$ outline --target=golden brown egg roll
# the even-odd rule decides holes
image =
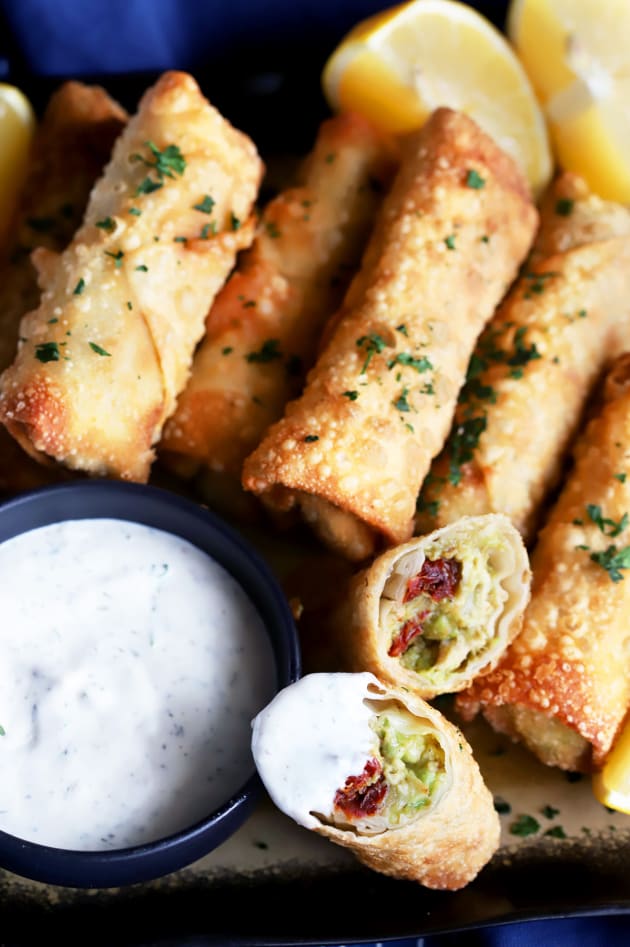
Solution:
[[[497,513],[474,517],[465,517],[443,528],[388,550],[353,577],[332,620],[345,668],[351,671],[371,671],[380,679],[405,688],[426,699],[464,689],[477,677],[493,670],[521,628],[525,608],[529,600],[531,575],[527,553],[519,533],[506,517]]]
[[[258,772],[274,804],[303,826],[352,851],[363,864],[386,875],[418,882],[429,888],[456,890],[469,883],[492,857],[499,843],[499,819],[470,747],[460,731],[437,710],[407,690],[382,683],[373,674],[314,673],[281,691],[253,721],[252,749]]]
[[[556,180],[542,203],[540,231],[527,267],[482,334],[468,368],[467,383],[460,393],[452,431],[442,455],[433,463],[419,499],[416,531],[424,532],[456,520],[463,514],[506,513],[530,543],[535,535],[545,503],[559,483],[569,445],[579,425],[587,399],[607,362],[630,344],[630,209],[592,196],[582,180],[571,174],[563,174]]]
[[[187,379],[195,347],[201,337],[208,309],[232,268],[238,251],[252,241],[254,226],[252,211],[263,167],[251,139],[235,129],[206,101],[192,76],[170,71],[145,93],[134,116],[116,142],[110,163],[93,189],[82,226],[58,259],[39,249],[34,257],[44,289],[40,306],[22,319],[18,355],[0,379],[0,418],[17,440],[36,456],[42,451],[68,467],[88,473],[141,481],[148,477],[156,441]]]
[[[322,540],[351,559],[362,560],[371,554],[379,541],[392,545],[411,537],[417,493],[433,457],[439,452],[450,428],[454,406],[477,335],[491,315],[529,249],[538,219],[523,177],[510,158],[466,115],[441,107],[407,143],[401,167],[379,213],[360,270],[350,286],[325,347],[310,373],[302,396],[289,404],[282,419],[274,425],[244,464],[243,484],[272,508],[287,509],[297,505]]]
[[[630,704],[630,520],[630,354],[618,359],[607,379],[604,405],[576,440],[575,464],[544,526],[532,555],[532,594],[521,631],[496,669],[456,697],[456,707],[466,720],[481,711],[495,728],[523,741],[544,763],[565,769],[588,771],[601,763],[612,745]]]
[[[109,158],[113,144],[126,122],[126,113],[101,87],[68,80],[61,84],[49,99],[36,131],[6,258],[0,264],[0,372],[10,365],[17,349],[20,320],[24,314],[37,306],[39,299],[36,271],[30,259],[30,252],[39,246],[58,252],[68,244],[81,221],[91,189]],[[34,462],[4,428],[0,426],[0,491],[14,492],[40,485],[58,476],[60,470]]]
[[[391,146],[359,114],[345,113],[324,121],[295,185],[281,192],[264,209],[252,247],[240,256],[237,268],[215,301],[207,319],[206,334],[196,353],[187,386],[180,395],[176,411],[166,424],[158,450],[161,461],[170,468],[190,474],[202,465],[239,483],[244,458],[257,446],[269,425],[280,417],[287,401],[301,390],[306,370],[311,367],[324,320],[334,311],[358,266],[380,198],[392,178],[394,160]]]

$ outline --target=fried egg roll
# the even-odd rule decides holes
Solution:
[[[523,741],[544,763],[568,770],[588,771],[600,765],[611,747],[630,704],[630,540],[630,354],[618,359],[607,378],[603,406],[576,441],[574,466],[544,526],[530,560],[533,574],[531,600],[525,614],[522,630],[493,672],[476,681],[456,699],[457,710],[468,720],[481,711],[495,728]]]
[[[325,318],[337,307],[359,262],[381,195],[390,182],[394,162],[387,143],[360,115],[347,113],[324,121],[295,186],[283,191],[265,207],[252,247],[240,256],[237,268],[218,296],[208,316],[206,334],[197,351],[188,384],[179,397],[176,411],[166,424],[158,451],[164,465],[191,474],[200,464],[239,482],[244,458],[258,445],[268,427],[281,416],[286,402],[300,392],[306,370],[311,366]]]
[[[18,355],[0,379],[0,419],[18,441],[37,457],[42,452],[74,470],[144,482],[148,477],[155,444],[187,378],[196,344],[202,335],[208,309],[232,268],[238,251],[252,241],[254,224],[252,211],[263,168],[251,139],[235,129],[205,100],[192,76],[170,71],[145,93],[134,116],[116,142],[111,159],[92,192],[82,226],[64,252],[54,260],[42,250],[33,255],[44,290],[39,307],[22,319]]]
[[[20,319],[37,305],[40,297],[36,272],[30,258],[31,251],[39,247],[58,252],[68,244],[81,221],[91,189],[109,159],[112,147],[127,119],[126,113],[101,87],[68,80],[61,84],[50,98],[36,130],[25,179],[6,257],[0,264],[0,372],[10,365],[17,349]],[[57,476],[52,467],[34,462],[4,428],[0,426],[0,491],[15,492],[43,484]]]
[[[547,500],[559,483],[569,446],[578,428],[588,397],[609,360],[630,345],[630,209],[592,196],[582,180],[571,174],[563,174],[554,182],[542,205],[540,231],[527,267],[479,339],[468,368],[467,383],[461,391],[452,430],[444,451],[432,466],[419,498],[416,531],[424,532],[456,520],[463,514],[506,513],[530,545],[533,540]]]
[[[504,515],[493,514],[477,517],[465,517],[452,524],[384,552],[367,567],[354,575],[332,620],[345,668],[351,671],[370,671],[383,680],[405,688],[426,699],[463,690],[477,677],[493,669],[520,630],[530,591],[530,573],[528,556],[518,531]]]
[[[402,688],[386,685],[371,674],[314,673],[282,690],[253,721],[252,750],[258,772],[274,804],[299,824],[352,851],[363,864],[386,875],[418,882],[429,888],[455,890],[468,884],[492,857],[499,843],[499,820],[468,743],[457,728],[426,702]]]
[[[476,338],[511,282],[533,239],[538,217],[520,170],[468,116],[442,107],[407,141],[401,166],[378,216],[359,272],[351,284],[323,350],[310,373],[302,396],[289,404],[282,419],[274,425],[244,464],[243,484],[273,509],[288,509],[297,505],[320,539],[350,559],[361,560],[373,553],[378,543],[395,544],[411,537],[417,493],[431,462],[447,437],[457,396]]]

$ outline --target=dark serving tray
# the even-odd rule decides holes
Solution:
[[[221,849],[211,866],[195,866],[158,882],[121,889],[92,891],[44,887],[0,872],[0,942],[4,947],[55,942],[66,944],[168,945],[315,945],[380,941],[464,930],[528,919],[630,913],[630,818],[605,812],[593,799],[585,780],[574,783],[530,760],[520,748],[497,746],[497,737],[484,732],[480,739],[479,761],[494,793],[509,801],[514,815],[529,809],[544,824],[542,804],[552,802],[563,810],[568,838],[548,838],[542,830],[533,838],[517,841],[510,833],[510,815],[504,815],[503,848],[473,883],[457,893],[433,891],[372,872],[331,850],[330,863],[301,844],[307,830],[295,831],[282,858],[274,861],[273,817],[263,822],[268,841],[258,842],[253,828],[239,849],[240,864],[221,865]],[[318,122],[329,112],[319,85],[323,62],[347,28],[367,14],[387,5],[373,2],[338,4],[334,26],[307,35],[270,29],[250,43],[240,39],[202,63],[172,65],[191,70],[211,101],[238,127],[250,134],[264,158],[301,155],[310,148]],[[10,62],[6,79],[22,88],[39,111],[63,77],[48,78],[35,75],[10,41],[8,28],[0,22],[0,50]],[[141,93],[156,79],[158,73],[138,72],[124,75],[80,75],[81,80],[101,83],[132,112]],[[473,4],[502,27],[506,2]],[[278,820],[279,832],[287,830],[283,819]],[[508,763],[496,764],[499,751]],[[248,844],[258,855],[247,858]],[[270,852],[261,860],[260,849]]]

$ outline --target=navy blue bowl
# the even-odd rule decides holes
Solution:
[[[122,482],[96,479],[51,486],[25,493],[0,505],[0,543],[27,531],[65,520],[111,518],[132,521],[178,535],[212,556],[240,583],[258,610],[269,635],[275,659],[278,690],[298,679],[301,667],[298,637],[291,612],[281,587],[264,560],[234,529],[204,507],[162,488]],[[0,830],[0,866],[26,878],[50,884],[83,888],[103,888],[125,886],[156,879],[187,866],[219,846],[245,822],[262,794],[264,788],[254,769],[244,785],[220,807],[189,828],[149,843],[117,850],[91,851],[65,850],[23,840]]]

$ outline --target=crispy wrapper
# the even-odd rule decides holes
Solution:
[[[353,560],[365,559],[379,541],[392,545],[411,537],[416,496],[433,457],[439,452],[450,427],[455,402],[476,337],[511,282],[533,239],[538,216],[521,174],[512,161],[467,116],[442,107],[408,141],[401,168],[379,214],[361,266],[327,337],[328,342],[308,377],[302,396],[289,404],[282,420],[273,426],[244,465],[243,484],[276,510],[297,505],[323,541]]]
[[[481,336],[469,366],[466,386],[461,391],[450,438],[429,472],[418,503],[417,532],[424,532],[458,519],[463,514],[505,513],[521,531],[528,545],[533,540],[548,498],[560,481],[569,445],[580,424],[587,400],[607,363],[630,344],[630,209],[592,196],[583,181],[570,173],[558,177],[543,201],[541,224],[531,261]]]
[[[251,139],[235,129],[205,100],[191,75],[170,71],[143,95],[138,111],[118,139],[105,172],[92,191],[82,227],[59,258],[40,248],[33,256],[44,291],[39,308],[22,319],[18,355],[0,379],[0,419],[25,448],[37,456],[41,451],[73,469],[143,482],[148,477],[154,446],[188,376],[195,347],[202,334],[208,309],[229,274],[239,250],[251,242],[254,226],[252,211],[263,168]],[[211,215],[205,212],[207,197],[213,202]]]
[[[101,87],[68,80],[52,94],[37,128],[31,152],[25,181],[12,231],[6,258],[0,264],[0,372],[10,365],[17,350],[20,320],[24,314],[37,306],[39,299],[36,270],[30,259],[30,252],[39,246],[58,252],[69,243],[83,216],[90,192],[109,158],[113,144],[126,122],[126,113]],[[61,475],[52,465],[44,466],[32,460],[4,428],[0,427],[0,491],[15,492],[41,485]]]
[[[240,481],[243,460],[258,445],[268,427],[281,416],[286,402],[301,391],[306,370],[311,367],[324,321],[336,309],[359,262],[383,191],[388,187],[395,166],[391,147],[360,115],[346,113],[324,121],[295,185],[282,192],[265,207],[251,248],[240,256],[238,266],[209,312],[205,337],[197,350],[188,384],[178,399],[177,410],[167,423],[158,449],[164,465],[191,473],[200,465]],[[199,462],[182,465],[182,458]]]
[[[366,674],[313,674],[292,685],[295,696],[289,702],[282,693],[275,708],[273,703],[255,720],[252,746],[259,773],[273,801],[282,808],[286,801],[280,777],[288,775],[289,784],[303,783],[299,794],[305,812],[296,811],[295,796],[284,811],[310,829],[353,852],[360,862],[381,873],[397,878],[415,881],[431,889],[458,890],[474,879],[498,848],[500,829],[491,794],[485,785],[469,745],[460,730],[429,704],[405,689],[382,683],[374,675]],[[307,721],[308,701],[317,701],[318,678],[324,683],[320,698],[340,696],[347,712],[343,718],[360,716],[356,705],[366,704],[364,713],[376,716],[392,708],[400,708],[407,715],[412,728],[417,728],[435,742],[442,757],[443,779],[424,806],[417,807],[412,815],[392,826],[387,818],[388,793],[365,819],[353,819],[351,813],[346,824],[335,810],[338,793],[331,797],[328,811],[322,812],[309,805],[309,782],[316,782],[316,776],[304,761],[317,759],[319,734],[317,726],[305,726],[301,734],[309,754],[286,760],[285,746],[276,737],[287,736],[298,720]],[[368,771],[370,754],[365,754],[365,773],[347,773],[347,785],[338,787],[343,793],[354,783],[354,803],[361,802],[360,782]],[[328,746],[329,753],[345,756],[344,735],[339,737],[339,746]],[[280,752],[280,766],[275,758]]]
[[[477,681],[457,698],[457,709],[467,720],[481,711],[495,728],[523,741],[544,763],[565,769],[587,771],[600,765],[613,743],[630,703],[630,624],[630,573],[630,462],[630,356],[623,356],[615,363],[604,389],[605,404],[576,442],[574,466],[540,535],[532,556],[532,593],[522,630],[494,672]]]
[[[524,612],[529,599],[531,577],[528,556],[519,533],[506,517],[497,513],[476,517],[464,517],[450,525],[386,551],[352,578],[341,606],[336,611],[332,620],[345,666],[352,671],[372,671],[378,678],[406,688],[426,699],[464,689],[476,678],[493,669],[521,628]]]

